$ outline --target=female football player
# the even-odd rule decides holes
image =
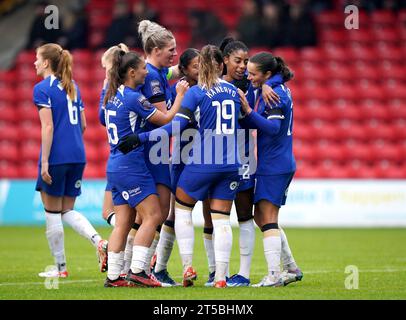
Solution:
[[[41,123],[41,150],[38,169],[38,177],[35,189],[40,192],[45,211],[46,225],[46,234],[51,252],[55,259],[57,271],[45,272],[38,275],[45,277],[68,277],[65,254],[63,222],[68,223],[76,232],[90,240],[97,249],[104,242],[88,220],[80,213],[74,210],[75,199],[81,194],[81,185],[83,173],[85,166],[85,154],[82,136],[86,126],[86,121],[79,89],[72,79],[72,55],[57,44],[49,43],[37,48],[35,66],[38,75],[45,79],[36,84],[33,91],[33,100],[38,109]]]
[[[123,138],[133,133],[139,133],[145,130],[144,125],[146,121],[158,126],[169,122],[180,108],[180,103],[188,87],[187,82],[181,82],[177,85],[179,98],[175,101],[173,108],[166,113],[161,112],[148,101],[136,88],[144,83],[147,73],[145,61],[136,53],[120,50],[113,53],[113,61],[109,76],[109,84],[104,98],[106,126],[111,151],[107,167],[107,175],[108,183],[111,187],[116,219],[116,223],[109,240],[108,251],[108,271],[105,287],[127,286],[127,280],[129,285],[154,287],[161,286],[160,282],[145,273],[145,265],[149,265],[148,252],[155,235],[155,230],[161,222],[161,211],[155,182],[145,162],[143,146],[136,147],[130,152],[124,154],[117,147]],[[127,237],[135,218],[133,207],[142,222],[134,238],[132,260],[126,279],[120,277],[124,261],[124,248]]]
[[[189,286],[194,279],[198,276],[192,266],[194,238],[194,232],[192,220],[192,211],[195,204],[198,200],[205,200],[210,196],[210,211],[215,234],[214,241],[216,268],[214,286],[218,288],[226,288],[226,280],[232,243],[232,232],[230,222],[230,214],[232,203],[235,197],[239,181],[238,170],[239,166],[237,144],[238,115],[240,111],[240,103],[236,87],[220,78],[223,67],[223,61],[221,52],[216,46],[206,45],[200,53],[198,84],[190,89],[186,94],[181,109],[172,123],[151,132],[171,133],[177,125],[181,131],[194,121],[194,113],[199,106],[200,112],[199,127],[195,134],[193,144],[194,148],[180,176],[176,191],[175,218],[175,230],[183,265],[183,286]],[[151,131],[138,135],[132,135],[118,147],[125,152],[132,149],[134,145],[148,141]],[[227,139],[227,143],[222,142]]]
[[[176,49],[176,42],[174,36],[170,31],[156,23],[146,20],[144,20],[139,23],[138,31],[141,37],[143,47],[146,57],[148,74],[143,85],[138,89],[157,109],[164,113],[171,109],[172,105],[171,98],[171,92],[168,80],[179,77],[179,71],[177,66],[170,68],[173,64],[174,58],[177,54]],[[161,208],[161,225],[166,220],[170,209],[171,183],[169,165],[169,158],[166,162],[159,159],[155,159],[153,154],[155,142],[148,142],[145,146],[145,157],[146,163],[152,174],[156,184]],[[150,261],[154,253],[160,237],[158,228],[153,242],[149,252],[149,259]],[[148,131],[157,127],[147,122],[146,127]],[[154,155],[160,157],[160,154]]]
[[[259,283],[253,286],[259,287],[266,286],[278,286],[285,285],[293,281],[301,280],[303,275],[297,266],[289,250],[285,254],[290,256],[287,272],[281,273],[280,267],[282,246],[282,232],[278,224],[278,215],[280,207],[285,204],[289,185],[296,169],[296,165],[292,148],[293,106],[290,89],[284,84],[294,76],[281,57],[275,57],[271,53],[261,52],[250,58],[248,65],[248,78],[251,82],[253,87],[259,90],[266,81],[280,97],[280,102],[273,106],[264,102],[260,91],[256,96],[254,104],[257,111],[253,111],[243,92],[239,91],[242,103],[242,107],[245,117],[241,122],[244,126],[258,129],[258,164],[255,181],[254,203],[256,204],[255,221],[263,233],[264,251],[268,266],[268,274]],[[285,234],[284,241],[288,247]]]

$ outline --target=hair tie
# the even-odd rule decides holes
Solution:
[[[123,56],[127,53],[125,51],[121,50],[119,52],[120,56]]]

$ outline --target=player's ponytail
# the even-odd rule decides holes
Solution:
[[[112,62],[112,66],[109,72],[109,82],[108,86],[103,102],[104,105],[106,105],[109,99],[116,95],[118,89],[120,85],[124,83],[126,79],[127,71],[131,68],[136,69],[142,60],[142,59],[137,53],[133,52],[127,52],[127,53],[123,50],[116,50],[113,54]]]
[[[152,50],[156,47],[160,49],[164,48],[171,40],[175,39],[172,33],[167,29],[156,23],[149,20],[142,20],[139,24],[138,28],[138,32],[141,37],[142,42],[144,51],[147,54],[151,54]]]
[[[61,81],[62,86],[65,90],[72,101],[75,100],[76,93],[75,91],[75,87],[72,81],[72,57],[68,50],[62,50],[61,53],[61,58],[60,58],[56,73],[56,77],[62,80]]]
[[[205,89],[209,89],[219,82],[219,74],[222,69],[223,63],[222,54],[218,47],[211,45],[207,45],[202,48],[200,55],[199,66],[198,84]]]
[[[128,46],[123,43],[120,43],[120,44],[113,46],[106,50],[103,54],[101,58],[102,66],[103,64],[105,65],[107,61],[111,60],[115,51],[123,50],[125,52],[129,52],[129,50]]]
[[[285,62],[281,57],[277,56],[276,55],[275,59],[277,63],[277,72],[281,73],[282,76],[284,81],[286,82],[293,78],[294,74],[293,73],[289,68]]]
[[[56,78],[60,80],[63,88],[67,93],[71,100],[75,100],[76,94],[76,90],[74,84],[72,80],[72,66],[73,64],[72,57],[68,50],[64,50],[60,45],[52,43],[48,43],[39,47],[37,51],[43,58],[44,60],[48,60],[50,64],[50,67]]]
[[[250,62],[255,63],[258,69],[264,74],[269,71],[274,75],[278,73],[282,75],[284,82],[286,82],[293,78],[293,74],[284,61],[281,57],[274,57],[271,53],[265,52],[261,52],[250,58]]]
[[[107,90],[104,99],[103,104],[106,105],[109,99],[115,95],[117,91],[118,88],[123,81],[123,80],[120,74],[120,69],[122,62],[123,57],[126,53],[122,50],[117,50],[113,52],[112,60],[112,64],[111,68],[108,72],[109,78],[109,82]]]

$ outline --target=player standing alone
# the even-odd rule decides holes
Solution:
[[[35,85],[33,92],[33,100],[38,109],[41,123],[41,148],[38,177],[35,190],[40,191],[45,211],[46,223],[46,234],[51,252],[55,259],[57,271],[40,273],[39,276],[50,277],[68,277],[65,254],[63,222],[68,223],[76,232],[90,240],[96,248],[103,248],[103,240],[87,219],[80,213],[74,210],[75,198],[81,194],[82,177],[85,166],[85,153],[82,135],[86,126],[84,111],[79,89],[72,79],[72,58],[69,52],[56,44],[49,43],[37,48],[35,67],[38,75],[45,79]]]

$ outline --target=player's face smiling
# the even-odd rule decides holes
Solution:
[[[191,79],[197,82],[198,81],[199,63],[199,57],[197,56],[191,60],[188,65],[186,71],[186,76]]]
[[[135,71],[135,80],[136,86],[137,86],[144,83],[145,81],[145,79],[148,73],[148,71],[146,67],[146,64],[144,60],[142,60]]]
[[[246,52],[242,50],[238,50],[236,51],[231,53],[230,56],[225,58],[225,63],[227,67],[227,72],[231,78],[236,80],[240,80],[243,78],[247,68],[248,58],[248,52]]]
[[[174,61],[174,57],[177,55],[176,46],[176,42],[174,39],[168,42],[168,45],[161,49],[160,56],[160,61],[162,66],[164,67],[168,67],[172,66]]]
[[[248,72],[248,80],[250,80],[252,84],[255,88],[261,87],[265,82],[268,78],[268,73],[266,74],[263,73],[258,69],[257,64],[250,62],[249,61],[247,66]]]

